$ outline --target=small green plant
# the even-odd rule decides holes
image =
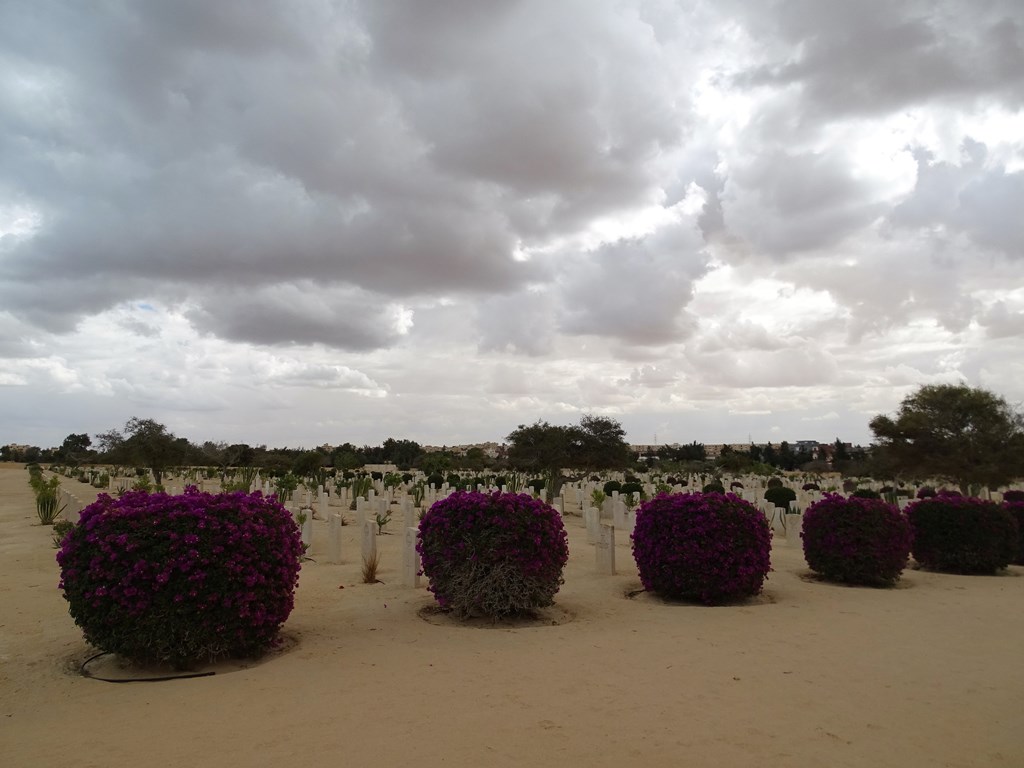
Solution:
[[[385,513],[377,513],[375,516],[375,521],[378,528],[378,535],[383,535],[383,529],[391,520],[391,513],[389,511]]]
[[[591,501],[593,506],[600,510],[608,496],[606,494],[602,489],[594,489],[591,494]]]
[[[355,477],[351,480],[350,485],[352,500],[350,504],[350,510],[356,509],[356,499],[360,497],[367,497],[373,486],[373,482],[372,477],[363,475]]]
[[[53,525],[56,519],[64,510],[66,505],[60,503],[59,497],[60,481],[59,477],[54,476],[47,480],[41,480],[33,486],[35,491],[35,499],[37,515],[41,525]]]
[[[425,496],[426,486],[425,481],[421,480],[412,487],[412,492],[414,507],[421,507]]]
[[[54,521],[53,528],[52,539],[54,548],[58,550],[61,546],[64,538],[75,526],[70,520],[64,519]]]
[[[279,499],[283,504],[292,499],[294,493],[298,487],[299,481],[298,477],[289,472],[278,478],[276,482],[276,491]]]
[[[148,475],[140,476],[133,482],[131,489],[135,491],[139,491],[147,493],[151,492],[153,489],[152,483]]]

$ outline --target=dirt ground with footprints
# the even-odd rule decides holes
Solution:
[[[60,593],[50,529],[38,525],[27,473],[21,465],[0,465],[0,762],[8,768],[158,766],[404,765],[429,766],[746,766],[1018,768],[1024,764],[1024,668],[1020,653],[1024,629],[1024,568],[1012,567],[1000,577],[965,577],[909,569],[894,589],[846,588],[811,579],[799,548],[777,540],[763,595],[747,604],[724,607],[667,604],[641,591],[627,536],[617,539],[617,576],[600,575],[580,517],[566,517],[571,556],[556,606],[535,624],[457,624],[430,610],[434,603],[426,588],[402,588],[400,526],[379,538],[381,584],[361,584],[358,530],[353,524],[343,529],[343,564],[305,563],[281,648],[256,662],[215,664],[207,677],[119,685],[81,675],[82,663],[94,654],[74,624]],[[160,670],[127,670],[114,659],[100,658],[86,668],[95,675],[114,678],[157,674]],[[325,546],[327,522],[316,521],[311,556]],[[74,491],[87,502],[95,498],[96,490],[74,482]]]

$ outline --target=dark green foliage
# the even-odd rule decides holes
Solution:
[[[620,490],[620,494],[624,495],[637,494],[643,494],[643,485],[638,481],[633,480],[623,483]]]
[[[610,497],[616,491],[621,493],[622,487],[621,481],[611,480],[603,484],[603,490],[606,496]]]
[[[789,503],[796,500],[796,494],[794,490],[783,486],[767,487],[763,498],[778,508],[785,508],[789,506]]]
[[[939,571],[969,574],[991,574],[1005,567],[1016,558],[1019,532],[1017,522],[1009,510],[991,501],[941,494],[935,497],[919,500],[907,508],[907,516],[913,528],[914,541],[912,551],[914,557],[922,566]]]
[[[552,481],[547,485],[547,501],[557,496],[565,479],[562,475],[562,469],[571,468],[583,472],[623,468],[631,462],[630,446],[625,442],[625,432],[618,422],[609,418],[587,415],[581,418],[579,425],[557,426],[539,421],[529,426],[521,425],[508,436],[507,458],[511,467],[535,474],[542,473]]]
[[[985,390],[961,385],[926,385],[903,400],[896,418],[877,416],[869,424],[875,435],[877,457],[890,471],[919,476],[944,478],[956,483],[965,495],[971,485],[998,486],[1024,474],[1024,418],[1012,409],[1003,398]]]
[[[782,487],[783,483],[781,479],[777,477],[771,477],[767,482],[766,487],[767,489]]]
[[[539,493],[546,485],[546,481],[542,478],[534,478],[526,483],[527,487],[531,488],[535,493]]]
[[[702,491],[704,493],[725,493],[724,485],[719,480],[712,480],[703,486]]]
[[[859,497],[844,498],[836,494],[828,494],[821,500],[812,505],[805,511],[801,536],[805,558],[810,568],[828,579],[846,583],[868,585],[889,585],[898,580],[908,561],[911,544],[911,528],[908,520],[897,508],[878,499]]]
[[[444,476],[439,473],[432,473],[427,478],[427,484],[437,489],[438,489],[444,484],[445,480]]]
[[[1024,502],[1024,491],[1020,490],[1008,490],[1003,493],[1003,502]]]
[[[878,491],[866,488],[858,488],[849,495],[854,498],[871,499],[882,499],[882,494]]]

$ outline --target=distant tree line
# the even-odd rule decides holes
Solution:
[[[851,446],[837,438],[832,444],[754,445],[742,449],[727,445],[712,459],[703,443],[657,447],[637,456],[629,449],[621,423],[611,418],[585,415],[578,424],[563,426],[541,421],[519,427],[507,436],[501,455],[491,456],[478,447],[461,450],[426,450],[414,440],[389,438],[378,446],[357,446],[348,442],[332,448],[272,448],[210,441],[196,444],[172,434],[165,426],[151,419],[131,418],[124,427],[97,434],[95,442],[86,434],[69,434],[60,446],[48,449],[14,445],[0,446],[0,461],[51,462],[72,466],[94,462],[150,468],[159,482],[164,471],[177,466],[214,466],[226,473],[230,468],[255,467],[270,473],[293,473],[303,478],[329,467],[346,473],[370,464],[395,464],[401,472],[417,469],[433,475],[455,470],[480,472],[514,470],[533,474],[532,486],[545,488],[551,498],[565,481],[605,470],[651,469],[662,472],[741,473],[771,474],[782,471],[837,472],[880,479],[942,478],[958,485],[965,494],[978,485],[998,486],[1024,476],[1024,417],[997,394],[961,385],[928,385],[904,399],[895,417],[878,415],[869,423],[876,440],[870,449]]]

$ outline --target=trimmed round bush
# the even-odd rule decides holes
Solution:
[[[812,482],[803,483],[802,490],[807,491],[819,491],[820,489],[819,484]]]
[[[610,497],[616,491],[621,493],[622,483],[616,480],[609,480],[603,484],[603,491],[605,495]]]
[[[116,500],[105,494],[81,512],[80,522],[66,536],[56,557],[61,569],[60,585],[72,616],[89,643],[102,651],[115,653],[135,661],[171,662],[177,666],[223,656],[255,656],[271,647],[293,607],[303,549],[298,528],[289,512],[273,497],[238,492],[213,495],[190,488],[180,496],[129,491]]]
[[[703,486],[702,491],[704,493],[717,493],[724,494],[725,490],[724,486],[719,480],[712,480]]]
[[[1015,556],[1011,562],[1018,565],[1024,565],[1024,501],[1011,501],[1003,503],[1003,507],[1012,515],[1016,522],[1018,527],[1018,536]]]
[[[918,489],[916,494],[916,498],[920,499],[931,498],[935,497],[937,494],[934,488],[930,486],[923,486]]]
[[[791,502],[796,500],[796,493],[793,489],[782,486],[768,487],[764,494],[764,499],[778,508],[787,508]]]
[[[882,492],[867,488],[858,488],[850,494],[850,498],[872,499],[879,500],[882,498]]]
[[[781,479],[777,477],[772,477],[767,481],[766,486],[768,488],[775,488],[782,487],[783,483]]]
[[[417,545],[424,573],[430,580],[429,588],[440,606],[450,610],[460,617],[484,616],[494,618],[518,615],[550,605],[562,582],[562,573],[568,558],[567,536],[560,515],[550,506],[528,494],[459,492],[436,502],[420,521]]]
[[[620,490],[620,495],[643,494],[643,487],[641,483],[637,481],[629,481],[623,483]]]
[[[764,515],[752,505],[732,494],[661,494],[638,507],[632,542],[633,553],[644,588],[667,598],[692,599],[708,605],[720,604],[756,595],[760,592],[770,567],[771,533]]]
[[[913,530],[912,556],[923,566],[938,571],[968,574],[990,574],[1006,567],[1016,556],[1019,532],[1017,522],[1009,510],[991,501],[944,494],[920,500],[907,507],[907,515]]]
[[[897,507],[878,499],[858,497],[845,498],[837,494],[827,494],[804,512],[802,535],[804,555],[809,567],[827,579],[845,583],[867,585],[891,585],[897,581],[908,562],[911,545],[911,524]]]

